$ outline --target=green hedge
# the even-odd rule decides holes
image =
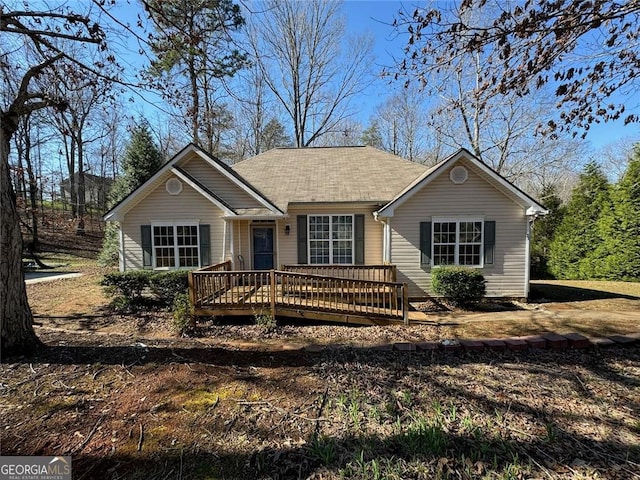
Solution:
[[[445,298],[454,305],[459,306],[468,306],[478,302],[486,295],[486,281],[481,271],[473,268],[453,266],[444,266],[432,269],[432,286],[434,293]]]
[[[106,293],[111,296],[120,296],[134,303],[140,300],[145,289],[149,287],[149,280],[150,272],[144,271],[131,271],[127,272],[121,272],[110,274],[106,274],[100,284],[105,288]]]
[[[188,287],[188,271],[181,271],[154,272],[153,271],[135,271],[121,272],[105,275],[101,283],[107,294],[117,298],[116,305],[129,306],[140,305],[144,303],[148,303],[149,297],[145,295],[146,291],[152,293],[157,303],[162,306],[171,306],[178,295],[187,293]]]
[[[176,271],[171,271],[152,274],[149,279],[149,287],[159,301],[167,305],[172,305],[176,297],[181,294],[186,294],[188,289],[188,272],[183,270]]]

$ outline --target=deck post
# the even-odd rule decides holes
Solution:
[[[402,287],[403,291],[403,297],[402,301],[403,311],[403,320],[405,325],[409,325],[409,317],[408,313],[409,313],[408,290],[408,284],[405,282]]]
[[[271,313],[272,319],[275,320],[276,316],[276,279],[275,270],[271,269],[270,272],[270,293]]]
[[[188,273],[188,286],[189,290],[190,310],[190,327],[194,328],[196,324],[196,318],[193,311],[195,308],[195,292],[194,285],[193,274],[190,270]]]

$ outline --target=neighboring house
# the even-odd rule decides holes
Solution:
[[[86,206],[95,208],[104,211],[107,205],[107,200],[109,191],[114,181],[113,179],[94,175],[84,172],[85,184],[85,192]],[[60,184],[60,190],[63,201],[70,202],[72,198],[71,191],[71,184],[70,177],[66,177]],[[74,181],[77,189],[79,176],[77,172],[74,175]]]
[[[195,268],[231,259],[234,269],[258,270],[293,264],[393,264],[397,266],[397,281],[407,283],[410,298],[423,298],[431,293],[431,271],[441,265],[455,264],[480,268],[487,280],[487,296],[527,298],[529,285],[529,242],[531,222],[547,212],[540,204],[465,150],[460,150],[431,169],[370,147],[277,148],[229,167],[194,145],[188,145],[146,182],[105,215],[105,220],[120,222],[120,270]]]

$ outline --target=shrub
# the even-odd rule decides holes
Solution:
[[[161,303],[165,305],[172,305],[177,296],[180,295],[185,294],[188,288],[188,272],[183,270],[176,271],[160,272],[152,274],[149,278],[149,286],[151,290]]]
[[[260,327],[266,332],[270,332],[274,330],[277,326],[277,320],[269,313],[265,313],[261,312],[254,315],[255,323]]]
[[[126,297],[122,296],[116,296],[110,303],[110,307],[113,311],[121,313],[126,313],[136,309],[132,305],[130,299]]]
[[[180,335],[184,335],[191,325],[191,304],[189,297],[186,293],[178,293],[174,298],[172,303],[173,319],[172,326],[175,332]]]
[[[120,296],[125,298],[130,304],[140,303],[144,291],[149,285],[149,281],[150,273],[146,271],[131,271],[127,272],[121,272],[110,274],[106,274],[100,284],[105,287],[105,292],[111,296]]]
[[[486,292],[486,281],[480,270],[471,268],[463,267],[445,266],[432,269],[432,285],[434,293],[445,298],[454,305],[459,306],[471,305],[477,302],[483,298]]]
[[[112,222],[107,222],[104,234],[102,246],[98,256],[98,263],[99,265],[108,267],[117,266],[119,261],[119,254],[118,250],[119,246],[119,229],[118,225]]]

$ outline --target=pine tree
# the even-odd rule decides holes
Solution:
[[[603,242],[599,225],[601,214],[610,204],[610,185],[600,166],[594,162],[590,162],[585,167],[567,205],[565,214],[550,245],[549,270],[556,278],[565,279],[585,279],[594,277],[593,253]]]
[[[601,233],[604,241],[600,249],[595,254],[600,260],[597,264],[599,277],[615,280],[640,281],[640,144],[636,144],[633,156],[623,176],[613,190],[611,207],[603,216],[600,223]]]
[[[380,126],[378,121],[374,118],[369,125],[362,133],[361,140],[362,144],[376,148],[380,149],[384,148],[382,135],[380,131]]]
[[[261,144],[260,148],[260,152],[265,152],[274,148],[281,147],[288,147],[292,145],[292,142],[290,138],[287,134],[284,127],[277,118],[272,118],[264,127],[260,135]]]
[[[143,121],[133,129],[130,141],[126,149],[123,161],[123,174],[116,179],[109,193],[109,208],[114,206],[141,185],[157,171],[163,163],[163,157],[152,138],[148,123]],[[118,262],[118,239],[119,227],[114,223],[110,222],[106,226],[102,249],[99,255],[99,263],[106,266],[115,266]]]

